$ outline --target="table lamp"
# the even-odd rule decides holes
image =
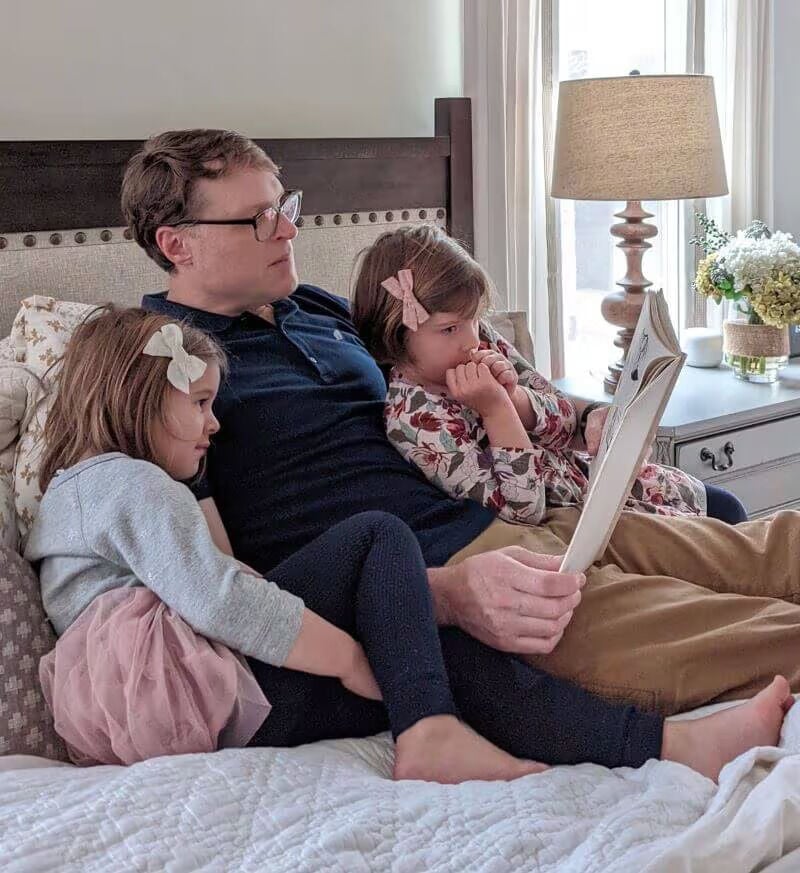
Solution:
[[[652,284],[642,274],[642,257],[659,230],[644,220],[653,216],[642,208],[642,201],[702,198],[727,194],[728,189],[712,77],[699,75],[639,75],[635,70],[630,76],[571,80],[560,82],[551,191],[552,197],[579,200],[627,201],[624,209],[614,215],[622,221],[611,226],[610,234],[621,239],[617,246],[625,253],[627,268],[625,276],[616,283],[622,288],[603,297],[601,312],[606,321],[620,328],[613,344],[623,352],[620,359],[611,365],[603,383],[607,393],[615,392],[642,305],[644,290]]]

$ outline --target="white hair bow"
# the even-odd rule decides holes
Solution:
[[[190,391],[190,384],[203,376],[207,367],[206,362],[201,359],[186,352],[183,346],[183,336],[181,328],[176,323],[169,323],[152,335],[143,349],[143,353],[152,356],[167,357],[172,359],[168,365],[167,376],[169,383],[182,392],[188,395]]]

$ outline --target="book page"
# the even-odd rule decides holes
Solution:
[[[683,357],[671,360],[634,398],[624,411],[615,435],[599,467],[588,493],[575,531],[561,565],[561,572],[582,572],[600,557],[606,546],[629,493],[632,484],[641,467],[658,425],[659,420],[682,367]]]
[[[645,292],[645,299],[613,401],[609,411],[601,438],[599,450],[591,465],[591,480],[596,476],[603,459],[619,428],[623,413],[644,386],[652,379],[672,360],[682,354],[678,340],[671,323],[663,291],[659,290]]]

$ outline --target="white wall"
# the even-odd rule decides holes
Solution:
[[[794,234],[796,240],[800,240],[800,67],[798,63],[798,46],[800,42],[800,2],[796,0],[774,0],[775,57],[774,132],[775,227]]]
[[[462,95],[461,0],[229,0],[137,0],[131,4],[112,0],[3,0],[0,21],[0,139],[141,138],[163,129],[199,126],[234,128],[254,137],[423,136],[433,133],[433,98]]]

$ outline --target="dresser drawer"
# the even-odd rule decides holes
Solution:
[[[731,491],[742,501],[750,519],[784,509],[800,509],[800,455],[792,459],[784,459],[773,464],[742,471],[734,476],[715,479],[714,483]]]
[[[713,479],[723,475],[726,479],[736,476],[739,472],[766,465],[773,465],[782,459],[800,458],[800,415],[738,430],[723,432],[676,446],[676,466],[702,480]],[[800,481],[797,466],[788,463],[785,470],[794,493],[800,497]],[[712,456],[718,468],[722,466],[725,470],[714,470],[712,466]]]

